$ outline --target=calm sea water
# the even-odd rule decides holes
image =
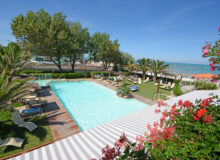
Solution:
[[[167,63],[170,64],[170,68],[169,68],[168,72],[172,72],[184,74],[202,74],[209,73],[216,74],[220,74],[220,71],[212,71],[211,72],[210,67],[209,65],[199,64],[194,64],[178,63]]]

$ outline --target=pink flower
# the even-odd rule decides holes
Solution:
[[[147,128],[150,129],[150,124],[147,124]]]
[[[220,33],[220,27],[219,25],[218,30]]]
[[[208,53],[209,52],[208,49],[203,49],[203,53],[202,57],[205,57]]]
[[[155,113],[159,113],[160,111],[161,110],[155,109]]]
[[[217,82],[217,79],[214,77],[212,77],[211,82]]]
[[[203,52],[205,55],[208,54],[209,50],[208,52],[208,49],[204,49]]]
[[[143,148],[143,143],[138,143],[136,147],[135,145],[135,149],[136,151],[144,149]]]
[[[211,71],[215,71],[215,67],[213,63],[210,64],[210,69]]]

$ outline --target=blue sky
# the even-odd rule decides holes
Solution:
[[[73,21],[80,21],[83,25],[89,28],[90,33],[93,33],[97,31],[110,33],[111,39],[118,39],[120,44],[121,51],[127,52],[133,55],[136,59],[144,57],[164,60],[168,62],[209,63],[206,61],[208,60],[201,57],[202,54],[201,49],[205,41],[214,41],[219,38],[218,31],[218,26],[220,26],[220,0],[135,0],[65,0],[37,0],[33,1],[29,0],[9,0],[5,1],[0,1],[1,10],[0,11],[0,44],[6,45],[10,41],[14,41],[15,39],[11,32],[10,25],[12,18],[20,14],[24,14],[29,10],[38,11],[41,7],[51,14],[55,12],[62,12],[66,15],[68,20]]]

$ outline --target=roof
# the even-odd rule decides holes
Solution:
[[[210,78],[217,76],[210,73],[207,74],[196,74],[191,76],[193,77],[197,77],[201,79],[205,78],[206,79],[212,79]]]

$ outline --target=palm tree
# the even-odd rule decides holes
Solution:
[[[0,75],[0,109],[7,107],[11,107],[11,103],[12,103],[19,99],[25,95],[26,95],[28,91],[27,89],[31,86],[29,85],[24,84],[32,79],[31,78],[23,79],[17,78],[11,81],[9,81],[10,76],[6,75],[7,69],[4,69]]]
[[[142,71],[143,74],[142,77],[144,80],[146,76],[146,70],[147,72],[150,68],[150,66],[151,60],[147,58],[141,58],[143,59],[138,59],[137,62],[139,64],[138,69]]]
[[[136,71],[137,66],[129,62],[124,68],[128,73],[130,75],[135,69]]]
[[[152,60],[151,65],[150,63],[150,68],[151,70],[154,74],[153,81],[156,82],[157,76],[157,74],[165,71],[169,68],[169,64],[165,64],[165,62],[163,61],[156,60]]]
[[[20,48],[16,43],[12,42],[10,43],[9,43],[7,47],[2,47],[4,48],[0,50],[0,72],[2,72],[7,65],[7,75],[11,77],[9,77],[10,80],[8,81],[10,81],[12,77],[17,73],[15,72],[25,67],[28,62],[29,58],[30,60],[30,55],[29,53],[25,51],[20,49]]]

